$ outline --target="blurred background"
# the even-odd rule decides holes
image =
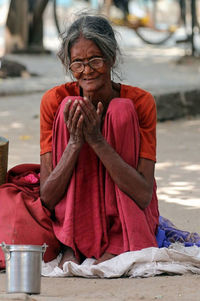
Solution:
[[[200,43],[200,37],[199,33],[200,25],[200,0],[10,0],[0,0],[0,55],[7,53],[20,51],[29,52],[33,51],[37,52],[42,51],[42,48],[55,51],[58,46],[58,33],[61,33],[70,23],[74,18],[76,14],[84,10],[91,10],[106,15],[121,34],[123,44],[127,47],[144,43],[155,45],[164,45],[173,46],[179,44],[180,48],[184,49],[187,55],[199,55]]]

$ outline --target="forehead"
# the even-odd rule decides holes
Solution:
[[[70,52],[71,60],[73,60],[79,58],[81,59],[86,58],[90,58],[94,56],[101,56],[103,55],[101,51],[97,45],[92,41],[81,37],[71,48]]]

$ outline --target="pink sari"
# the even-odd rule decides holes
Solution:
[[[87,143],[85,143],[82,148],[70,182],[68,186],[66,194],[56,207],[55,212],[56,219],[53,223],[53,227],[55,234],[59,241],[73,249],[78,257],[80,253],[87,257],[92,257],[99,258],[105,251],[117,255],[124,252],[138,250],[149,247],[157,247],[156,236],[159,215],[155,183],[151,202],[145,210],[141,210],[135,202],[118,188],[111,178],[99,159]],[[102,129],[102,133],[106,140],[127,163],[133,167],[137,168],[139,156],[140,140],[138,118],[132,101],[129,99],[116,98],[111,101],[106,114]],[[54,167],[57,165],[68,142],[69,138],[69,134],[63,119],[63,110],[66,102],[77,97],[66,97],[61,104],[57,112],[54,124],[53,133],[53,161]]]

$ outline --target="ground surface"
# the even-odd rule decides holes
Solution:
[[[190,275],[188,276],[163,276],[151,278],[139,279],[93,279],[71,278],[42,278],[41,289],[41,295],[30,296],[30,300],[45,301],[87,301],[85,300],[98,301],[102,300],[109,301],[138,301],[143,300],[150,301],[154,300],[169,301],[199,301],[199,287],[200,275]],[[1,301],[13,300],[11,298],[16,301],[23,300],[28,300],[20,294],[16,300],[17,294],[4,296],[5,288],[4,284],[5,282],[5,275],[1,275],[0,280],[2,284],[0,290]]]
[[[157,130],[157,154],[156,175],[160,212],[164,217],[168,218],[179,228],[200,233],[200,162],[199,158],[200,140],[200,117],[158,123]],[[44,91],[57,84],[64,82],[64,72],[53,54],[50,56],[10,56],[16,60],[25,64],[30,72],[37,73],[40,77],[0,81],[0,135],[9,138],[9,168],[22,163],[39,163],[39,107],[42,94],[35,91]],[[41,294],[36,296],[16,295],[5,295],[6,285],[5,274],[0,273],[0,301],[15,300],[61,301],[78,300],[90,300],[94,301],[103,300],[137,301],[142,300],[152,300],[175,301],[179,300],[190,301],[200,301],[199,291],[200,275],[162,276],[145,279],[93,279],[71,278],[64,279],[52,278],[42,278]],[[183,47],[172,46],[150,47],[141,43],[130,30],[122,30],[122,39],[121,43],[126,53],[123,66],[120,70],[124,82],[147,89],[153,93],[165,93],[199,88],[200,72],[200,65],[198,61],[177,65],[177,60],[184,55]],[[58,44],[58,40],[55,34],[51,35],[52,24],[48,23],[47,29],[48,33],[45,37],[45,45],[54,50]],[[0,46],[0,56],[3,50]],[[4,32],[0,26],[0,33]],[[1,43],[3,35],[1,34],[0,39]],[[2,96],[8,94],[13,96]],[[21,93],[25,95],[15,95]]]

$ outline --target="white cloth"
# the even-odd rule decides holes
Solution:
[[[50,262],[42,264],[42,276],[55,277],[61,277],[76,276],[90,278],[98,277],[101,278],[106,278],[131,277],[149,277],[165,273],[169,275],[180,275],[190,273],[200,274],[200,248],[195,246],[189,247],[185,247],[180,244],[176,243],[167,248],[155,248],[155,247],[143,249],[139,251],[126,252],[97,265],[92,264],[96,261],[93,259],[86,259],[80,266],[70,261],[65,263],[62,270],[57,266],[62,255],[60,255],[54,260]]]

